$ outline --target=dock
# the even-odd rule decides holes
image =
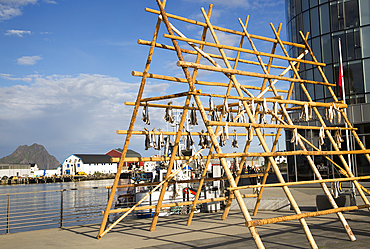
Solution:
[[[241,212],[234,210],[229,215],[225,221],[221,220],[222,211],[214,213],[195,213],[191,226],[186,226],[188,215],[174,215],[170,217],[160,217],[158,224],[154,232],[149,231],[151,219],[126,220],[120,223],[100,240],[96,238],[100,224],[86,225],[40,230],[28,232],[0,235],[1,248],[8,249],[26,245],[30,249],[63,248],[75,249],[86,248],[222,248],[256,248],[254,240],[245,225],[245,221]],[[319,248],[368,248],[370,243],[370,214],[368,210],[363,209],[358,211],[345,212],[344,214],[357,240],[351,242],[335,214],[314,217],[306,219]],[[295,220],[256,227],[266,248],[311,248],[299,223]],[[315,211],[316,195],[322,193],[322,189],[317,187],[295,187],[291,190],[303,212]],[[259,219],[294,214],[293,210],[286,211],[261,211],[252,219]],[[284,197],[284,192],[279,188],[267,188],[264,193],[264,197]],[[361,199],[357,197],[357,203],[362,204]]]

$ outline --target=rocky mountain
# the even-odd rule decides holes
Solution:
[[[20,146],[10,155],[0,159],[0,163],[21,163],[19,164],[36,163],[39,169],[54,169],[60,165],[56,158],[48,153],[46,149],[41,145],[35,143],[30,146],[26,145]]]

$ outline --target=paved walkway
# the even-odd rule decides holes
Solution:
[[[151,219],[129,220],[122,222],[100,240],[96,239],[100,224],[70,227],[62,229],[50,229],[4,235],[0,235],[0,248],[6,249],[23,247],[32,249],[57,248],[79,249],[98,248],[256,248],[254,241],[244,223],[244,219],[241,213],[237,211],[231,211],[226,221],[221,220],[222,212],[214,213],[199,213],[195,215],[191,226],[186,226],[187,215],[175,215],[168,217],[160,217],[155,232],[149,232]],[[358,240],[351,242],[335,214],[305,219],[309,226],[319,248],[370,248],[370,214],[366,209],[343,213]],[[258,232],[266,248],[311,248],[298,220],[256,227]],[[303,212],[314,211],[316,194],[322,193],[321,188],[290,188]],[[267,211],[261,211],[252,219],[267,218],[292,214],[292,211],[279,212]],[[266,190],[264,197],[285,196],[280,188]],[[357,198],[359,204],[364,203]]]

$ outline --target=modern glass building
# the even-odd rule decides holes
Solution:
[[[339,50],[337,41],[341,38],[342,48],[343,66],[345,86],[348,117],[357,129],[357,133],[367,149],[370,148],[370,0],[286,0],[286,11],[288,40],[302,44],[302,39],[298,32],[302,31],[305,35],[309,31],[309,43],[318,61],[325,62],[327,66],[323,68],[328,81],[332,83],[338,83]],[[289,172],[289,177],[294,180],[313,179],[314,177],[304,156],[292,156],[288,158]],[[321,85],[307,84],[307,88],[311,96],[315,101],[324,102],[332,102],[333,98],[327,90]],[[355,175],[370,174],[370,166],[363,154],[351,157]],[[314,160],[321,170],[323,176],[332,177],[336,172],[332,164],[320,156],[315,156]],[[319,71],[310,65],[301,65],[299,71],[302,78],[322,81]],[[318,146],[318,132],[307,130],[305,135],[314,145]],[[308,100],[297,83],[294,90],[294,98],[298,100]],[[290,131],[286,131],[286,140],[287,150],[295,150],[294,144],[289,143],[292,135]],[[297,57],[299,52],[295,47],[289,50],[290,56]],[[359,149],[354,142],[354,137],[350,137],[350,148]],[[335,92],[340,100],[339,87],[333,87]],[[336,123],[327,125],[336,126],[343,126],[343,120],[342,124]],[[341,164],[337,157],[333,157],[334,161]],[[299,114],[295,113],[292,118],[297,118]],[[343,142],[344,149],[348,149]],[[331,143],[327,141],[324,146]],[[324,115],[326,110],[321,110]],[[319,122],[314,120],[309,122]]]

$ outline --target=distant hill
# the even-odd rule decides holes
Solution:
[[[0,159],[0,163],[21,163],[19,164],[36,163],[39,169],[54,169],[60,165],[56,158],[48,153],[46,149],[41,145],[35,143],[30,146],[26,145],[20,146],[10,155]]]

